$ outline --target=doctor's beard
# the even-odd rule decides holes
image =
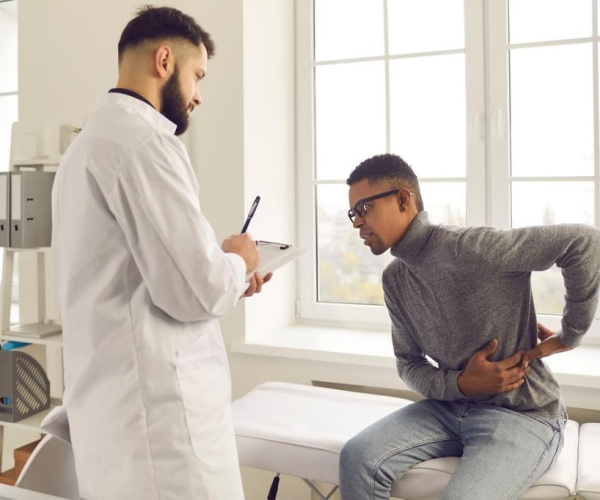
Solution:
[[[189,125],[189,117],[187,111],[187,106],[181,91],[179,79],[179,68],[175,64],[174,72],[163,87],[161,96],[162,100],[162,108],[161,113],[168,119],[176,125],[175,135],[179,136],[185,132]]]

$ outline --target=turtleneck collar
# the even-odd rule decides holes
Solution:
[[[396,246],[391,248],[391,254],[395,257],[407,263],[413,262],[418,256],[426,244],[429,238],[436,226],[431,224],[425,211],[420,211],[413,220],[401,240]]]

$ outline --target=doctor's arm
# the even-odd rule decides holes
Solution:
[[[144,164],[128,171],[128,175],[122,175],[107,198],[111,209],[123,231],[134,260],[154,305],[166,314],[179,321],[186,322],[200,321],[219,317],[230,311],[237,303],[247,288],[245,277],[247,269],[246,261],[238,253],[224,252],[218,243],[212,228],[202,213],[192,179],[187,178],[168,164],[162,164],[151,170]]]

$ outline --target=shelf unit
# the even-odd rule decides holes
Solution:
[[[0,341],[14,341],[45,346],[46,362],[46,373],[57,372],[62,373],[62,333],[60,325],[47,318],[46,309],[46,262],[49,257],[49,248],[21,248],[3,247],[2,282],[0,289]],[[17,254],[35,254],[37,263],[36,283],[37,299],[37,321],[32,323],[14,325],[11,321],[11,306],[13,287],[13,279],[15,256]],[[57,398],[51,398],[51,408],[14,423],[0,421],[0,470],[2,465],[4,429],[16,429],[39,433],[41,424],[46,415],[55,407],[61,404],[61,400]],[[60,160],[60,155],[35,158],[11,160],[10,167],[11,172],[32,170],[37,171],[52,171],[58,167]],[[37,336],[40,329],[53,332]],[[60,391],[62,394],[62,380],[60,380]]]

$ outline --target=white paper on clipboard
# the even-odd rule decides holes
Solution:
[[[256,272],[260,272],[264,277],[267,273],[272,272],[303,254],[307,250],[287,244],[266,241],[260,240],[256,240],[257,248],[260,259],[257,268],[246,276],[246,281]]]

